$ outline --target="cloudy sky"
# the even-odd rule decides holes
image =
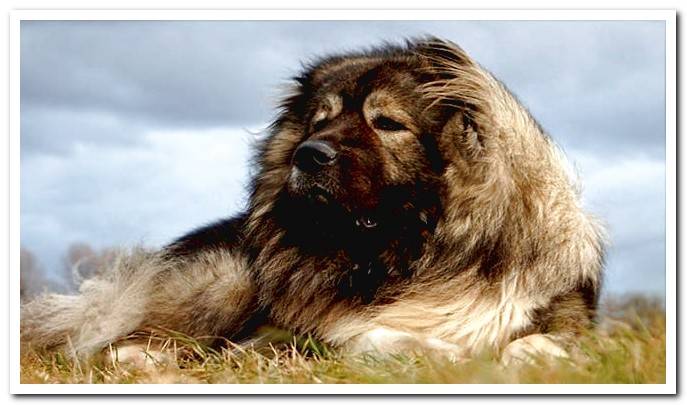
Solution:
[[[606,292],[635,292],[665,294],[665,47],[663,22],[596,21],[592,22],[445,22],[346,22],[73,22],[23,21],[21,25],[21,244],[35,254],[48,274],[57,274],[66,248],[74,242],[86,242],[97,248],[139,244],[158,246],[201,224],[235,213],[245,202],[244,187],[250,175],[247,163],[253,143],[274,117],[274,107],[285,84],[303,63],[323,54],[399,40],[407,36],[431,34],[457,42],[500,79],[504,81],[562,147],[579,172],[584,188],[584,206],[607,222],[612,240],[607,263]]]

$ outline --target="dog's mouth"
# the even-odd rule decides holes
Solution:
[[[365,212],[348,206],[342,202],[335,188],[316,180],[309,179],[305,179],[297,174],[290,177],[288,188],[292,196],[305,201],[313,209],[310,213],[314,216],[321,215],[330,215],[334,218],[337,217],[344,222],[343,226],[347,221],[353,229],[364,231],[370,231],[376,229],[379,225],[379,218],[370,210],[365,210]]]
[[[288,179],[287,187],[290,195],[295,202],[300,201],[305,204],[303,213],[309,218],[301,218],[302,224],[314,222],[318,228],[328,228],[328,231],[332,231],[336,228],[348,232],[363,232],[368,233],[379,229],[380,219],[375,204],[360,203],[361,195],[348,195],[341,187],[338,180],[326,173],[321,173],[314,175],[303,171],[294,165]]]
[[[378,221],[375,215],[371,213],[355,213],[340,204],[335,197],[334,193],[326,187],[318,184],[316,184],[308,194],[309,199],[316,204],[324,206],[328,206],[332,205],[340,208],[347,212],[349,217],[353,218],[353,224],[356,229],[365,230],[370,230],[375,229],[378,225]]]

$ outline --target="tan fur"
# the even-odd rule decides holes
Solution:
[[[439,108],[452,108],[453,114],[433,136],[445,165],[438,180],[437,192],[443,209],[432,232],[423,233],[422,253],[405,268],[387,267],[389,283],[382,285],[367,304],[358,299],[338,299],[337,276],[352,269],[339,267],[344,259],[302,255],[300,248],[283,244],[286,233],[272,218],[275,202],[291,174],[292,154],[307,128],[287,111],[263,147],[241,241],[255,250],[251,268],[242,251],[214,251],[179,261],[167,261],[154,254],[136,254],[118,264],[107,276],[86,282],[79,297],[46,296],[22,308],[22,338],[40,347],[70,343],[76,353],[89,353],[138,329],[168,328],[197,336],[230,335],[242,326],[255,308],[268,308],[270,322],[298,333],[312,333],[330,344],[352,351],[407,351],[409,345],[445,353],[456,360],[486,349],[500,351],[515,339],[543,335],[570,338],[591,324],[602,273],[604,231],[600,223],[581,209],[577,187],[567,173],[563,154],[505,87],[454,44],[438,40],[417,43],[408,54],[386,58],[362,56],[335,58],[316,67],[310,76],[316,86],[335,74],[351,80],[369,69],[382,67],[388,58],[399,64],[411,64],[432,79],[408,93],[409,72],[399,72],[365,99],[363,110],[368,127],[379,113],[403,123],[408,130],[388,132],[370,129],[375,147],[379,147],[385,181],[399,183],[420,176],[423,171],[420,123],[407,111],[424,102],[428,121]],[[327,105],[316,112],[315,119],[345,119],[340,95],[329,94]],[[430,212],[421,211],[418,218],[427,223]],[[384,252],[380,258],[387,260],[394,253]],[[412,277],[399,276],[412,271]]]

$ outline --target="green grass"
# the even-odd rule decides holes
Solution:
[[[76,361],[61,353],[24,350],[21,363],[21,383],[354,383],[372,384],[383,383],[656,383],[665,383],[665,313],[658,301],[637,297],[607,302],[600,320],[600,327],[580,340],[580,354],[570,359],[551,360],[539,359],[533,364],[504,367],[489,354],[463,363],[454,364],[442,358],[426,356],[344,356],[309,338],[286,337],[283,332],[271,332],[274,338],[283,342],[256,350],[212,349],[195,340],[180,336],[161,338],[150,337],[150,345],[163,348],[168,358],[158,364],[145,366],[119,362],[106,353],[87,361]]]

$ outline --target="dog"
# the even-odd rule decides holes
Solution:
[[[22,306],[22,342],[46,349],[68,345],[76,356],[87,356],[137,331],[170,330],[196,337],[218,337],[239,341],[249,339],[261,325],[273,325],[300,334],[309,334],[347,353],[406,353],[421,349],[460,360],[490,349],[508,361],[536,352],[565,357],[576,337],[593,326],[602,277],[605,239],[603,225],[581,208],[577,186],[558,147],[507,88],[452,42],[430,37],[322,58],[296,77],[266,138],[256,147],[255,172],[246,209],[236,216],[197,229],[157,252],[135,251],[111,264],[111,268],[84,282],[78,295],[47,294]]]

